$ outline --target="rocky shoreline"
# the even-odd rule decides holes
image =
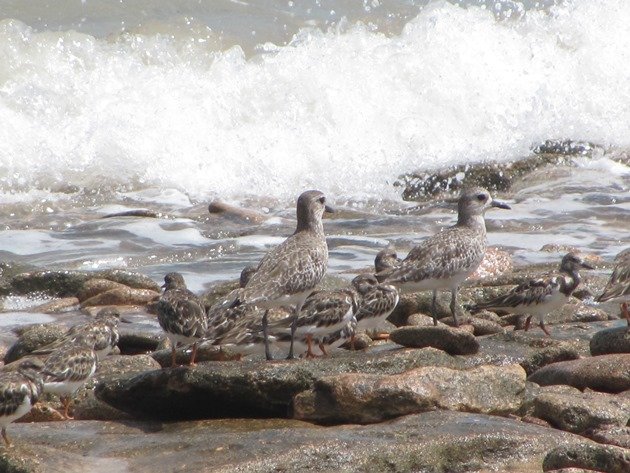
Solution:
[[[74,403],[74,421],[57,422],[56,399],[47,398],[20,423],[10,426],[17,445],[0,453],[1,472],[81,471],[113,468],[119,471],[227,471],[416,471],[561,470],[565,468],[617,472],[627,471],[630,463],[630,338],[625,321],[618,320],[616,305],[594,307],[586,301],[605,284],[606,273],[587,274],[579,297],[549,317],[552,339],[538,331],[522,332],[518,318],[481,312],[473,317],[462,308],[462,327],[449,327],[448,297],[439,300],[440,325],[434,327],[428,314],[429,294],[406,295],[381,331],[390,332],[389,341],[366,341],[367,349],[355,352],[343,350],[327,358],[289,361],[239,360],[227,351],[201,344],[197,367],[162,368],[171,356],[158,331],[137,321],[154,319],[149,292],[157,296],[156,284],[141,275],[128,271],[90,272],[32,270],[24,272],[3,271],[1,286],[11,293],[43,293],[56,296],[55,302],[71,300],[60,313],[53,302],[44,308],[62,320],[69,314],[94,314],[92,301],[115,302],[131,324],[121,324],[120,352],[103,360],[94,379],[81,390]],[[510,287],[523,278],[543,274],[551,268],[531,265],[473,280],[462,292],[463,307]],[[16,343],[4,349],[7,364],[62,335],[60,324],[42,324],[22,330]],[[231,289],[233,282],[215,287],[207,296],[211,299]],[[190,353],[181,349],[178,355],[184,362]]]

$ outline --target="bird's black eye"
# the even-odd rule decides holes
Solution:
[[[321,197],[319,200],[319,201],[321,204],[325,204],[326,199],[324,198],[326,197]]]
[[[486,199],[486,195],[484,194],[478,194],[476,197],[478,201],[485,201]]]

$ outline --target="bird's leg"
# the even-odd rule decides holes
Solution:
[[[431,315],[432,315],[434,326],[437,326],[438,323],[436,311],[436,303],[437,291],[433,289],[432,296]]]
[[[296,304],[295,311],[291,325],[291,338],[289,351],[287,359],[294,359],[294,342],[295,334],[297,327],[297,322],[301,307],[302,304]]]
[[[71,400],[71,396],[62,396],[60,399],[64,408],[64,410],[63,414],[65,419],[68,420],[73,418],[69,415],[69,409]]]
[[[527,317],[525,323],[524,331],[528,331],[531,321],[532,317],[531,315]]]
[[[271,360],[273,359],[270,351],[268,331],[268,308],[263,315],[262,322],[262,326],[264,341],[265,351],[265,355],[267,360]]]
[[[307,334],[306,337],[307,345],[307,349],[306,358],[315,358],[316,356],[312,351],[312,336],[311,334]]]
[[[630,327],[630,312],[628,308],[628,304],[627,302],[623,302],[621,306],[622,311],[622,315],[626,318],[628,322],[628,326]]]
[[[2,427],[1,432],[1,434],[6,446],[9,447],[12,445],[9,438],[8,438],[5,427]]]
[[[319,343],[318,346],[320,349],[323,355],[324,356],[328,356],[328,354],[323,343]]]
[[[544,320],[540,320],[539,326],[547,336],[551,337],[551,335],[547,328],[546,327],[543,321]]]
[[[195,362],[197,351],[197,343],[196,340],[193,344],[191,358],[189,362],[189,366],[195,366]]]
[[[457,318],[457,312],[456,314],[457,304],[457,298],[458,288],[456,288],[451,290],[451,299],[450,308],[453,316],[454,322],[455,327],[459,327],[459,322]]]
[[[354,332],[351,336],[350,341],[351,350],[354,351],[355,351],[355,335]]]
[[[171,358],[172,364],[171,362],[171,367],[175,367],[176,365],[176,343],[172,343],[171,350]]]

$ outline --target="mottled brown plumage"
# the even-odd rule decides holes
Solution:
[[[6,432],[6,427],[12,422],[27,414],[31,408],[37,401],[43,390],[43,382],[39,371],[42,366],[31,360],[23,360],[16,371],[0,371],[0,420],[1,434],[6,445],[10,447],[11,443]]]
[[[182,275],[173,271],[164,277],[165,283],[163,287],[164,291],[157,303],[157,316],[159,324],[170,340],[172,345],[172,367],[176,364],[175,360],[176,346],[178,342],[193,343],[190,365],[194,365],[196,353],[197,340],[206,336],[207,328],[207,321],[205,308],[199,298],[193,293],[187,289]]]
[[[628,309],[628,303],[630,303],[630,251],[626,249],[618,255],[615,259],[617,263],[609,280],[601,295],[597,299],[598,302],[614,301],[621,303],[622,312],[627,321],[630,328],[630,312]]]

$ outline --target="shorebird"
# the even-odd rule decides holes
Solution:
[[[12,446],[6,431],[7,426],[12,422],[27,414],[31,408],[37,401],[43,390],[43,383],[40,372],[42,366],[30,359],[20,362],[17,371],[0,371],[0,420],[1,434],[7,447]]]
[[[73,326],[65,333],[63,337],[51,343],[32,352],[34,355],[48,354],[62,347],[74,344],[79,338],[83,338],[94,344],[94,350],[100,361],[115,348],[118,343],[119,339],[118,325],[120,317],[120,312],[115,308],[108,307],[99,311],[96,315],[94,320],[87,323]]]
[[[287,358],[293,358],[295,333],[298,316],[307,297],[311,294],[326,272],[328,259],[328,250],[323,229],[322,216],[325,211],[332,212],[331,208],[326,205],[326,199],[322,191],[312,190],[300,194],[297,203],[297,226],[295,232],[282,243],[264,256],[248,283],[239,293],[230,306],[235,307],[242,304],[255,305],[263,309],[281,306],[294,306],[294,311],[291,332],[291,342]],[[266,358],[270,359],[267,309],[261,319],[264,334]]]
[[[96,371],[98,358],[93,349],[93,341],[79,337],[74,344],[57,349],[46,359],[41,372],[44,385],[43,391],[60,396],[64,410],[63,414],[66,419],[70,418],[68,412],[72,396]]]
[[[176,346],[178,342],[187,343],[192,343],[192,352],[189,365],[194,365],[196,356],[198,339],[205,337],[207,329],[206,311],[203,304],[196,295],[187,289],[183,276],[176,272],[170,272],[164,278],[163,293],[157,303],[157,316],[160,326],[164,330],[172,345],[172,367],[176,366]]]
[[[379,281],[396,286],[400,292],[411,292],[433,290],[432,309],[433,322],[437,326],[436,307],[437,290],[450,290],[451,294],[450,308],[456,326],[458,326],[456,311],[458,290],[461,283],[476,270],[483,259],[486,249],[486,230],[484,212],[491,207],[510,209],[507,204],[493,199],[485,188],[477,187],[463,190],[458,200],[458,219],[456,224],[434,235],[412,249],[399,266],[380,272],[376,275]]]
[[[598,302],[614,301],[621,303],[621,310],[623,315],[627,320],[630,329],[630,312],[628,308],[628,303],[630,303],[630,249],[627,249],[618,254],[615,259],[617,263],[609,280],[603,292],[597,299]]]
[[[550,278],[531,280],[517,286],[504,295],[500,296],[488,301],[477,304],[470,309],[474,312],[483,309],[494,311],[503,311],[516,314],[528,315],[525,326],[525,332],[529,329],[532,317],[536,316],[539,320],[539,325],[546,335],[551,336],[544,323],[544,316],[549,313],[563,306],[581,282],[579,268],[593,269],[593,267],[574,254],[568,253],[562,259],[559,270],[561,274]]]
[[[379,283],[376,277],[372,275],[363,274],[356,277],[353,281],[353,285],[359,294],[359,301],[358,308],[355,314],[357,323],[356,331],[366,331],[376,329],[391,313],[395,308],[399,300],[398,290],[392,285]]]
[[[401,264],[402,260],[397,255],[396,251],[392,247],[388,247],[379,251],[375,258],[375,271],[377,274],[387,270],[390,270],[396,268]]]

